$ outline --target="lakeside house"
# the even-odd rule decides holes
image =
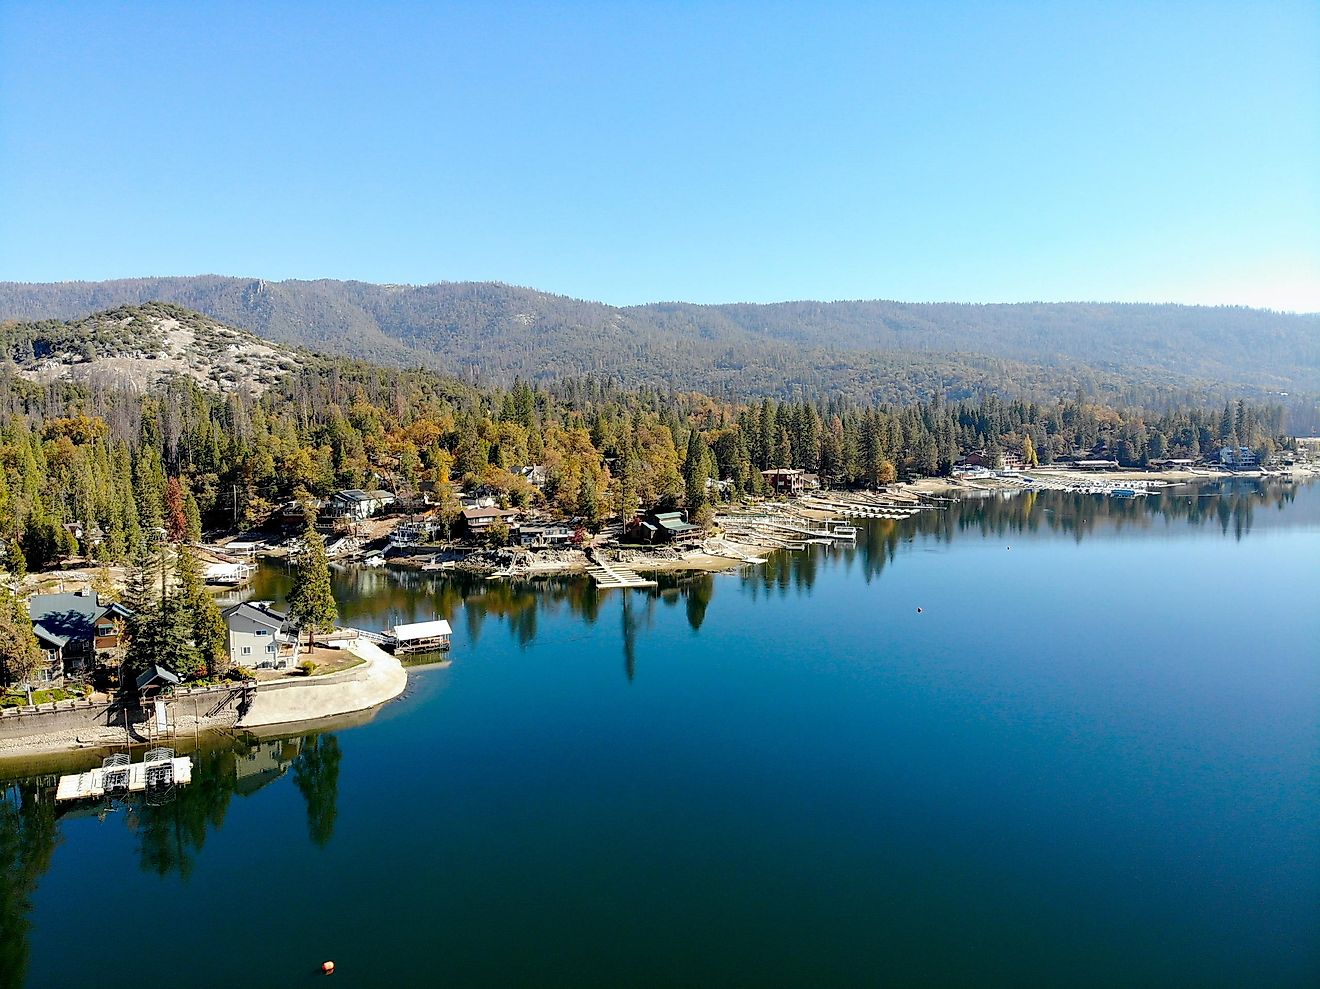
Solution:
[[[34,631],[46,657],[46,664],[39,676],[48,683],[61,680],[66,673],[81,673],[120,646],[122,624],[132,617],[132,612],[119,603],[102,600],[97,592],[88,588],[73,592],[33,595],[28,601],[28,610]]]
[[[345,518],[355,522],[362,521],[382,511],[395,503],[396,499],[392,493],[382,490],[347,489],[336,493],[330,500],[328,508],[331,516]]]
[[[1001,451],[997,458],[993,457],[983,448],[979,448],[968,451],[955,462],[955,467],[1018,471],[1026,469],[1028,465],[1020,452],[1012,451]],[[991,462],[997,459],[997,463]]]
[[[1232,469],[1253,469],[1259,466],[1259,458],[1255,452],[1246,446],[1233,447],[1224,445],[1219,452],[1219,462],[1222,466]]]
[[[399,548],[435,543],[444,533],[444,524],[436,518],[419,518],[401,522],[389,536],[390,543]]]
[[[1152,469],[1167,470],[1185,470],[1193,467],[1199,462],[1194,458],[1162,458],[1158,459],[1152,459],[1148,462],[1148,466]]]
[[[526,548],[549,548],[570,545],[576,532],[575,527],[567,523],[559,522],[544,523],[524,524],[518,529],[518,540],[520,545]]]
[[[772,490],[777,493],[790,494],[798,494],[804,491],[818,489],[820,484],[818,476],[801,469],[785,468],[773,468],[761,472],[763,478]]]
[[[630,541],[651,544],[673,543],[680,544],[696,542],[702,537],[703,531],[701,527],[687,521],[683,513],[679,511],[671,511],[663,512],[651,511],[632,520],[625,528],[625,538]]]
[[[293,499],[283,504],[277,513],[276,520],[281,527],[287,529],[301,529],[305,526],[308,512],[315,518],[325,507],[326,503],[322,498],[312,498],[305,503],[297,499]]]
[[[226,650],[231,663],[259,669],[282,669],[290,667],[296,659],[298,648],[297,632],[285,614],[276,610],[266,602],[245,602],[226,609],[221,613],[227,625]]]
[[[513,525],[519,516],[519,511],[511,509],[503,509],[496,507],[476,507],[463,509],[462,517],[469,534],[475,537],[484,533],[499,520],[508,525]]]

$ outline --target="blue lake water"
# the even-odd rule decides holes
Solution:
[[[259,743],[232,739],[201,754],[196,782],[167,807],[55,813],[40,779],[8,783],[0,830],[0,984],[39,986],[287,986],[305,983],[324,959],[336,960],[338,985],[571,986],[1299,986],[1320,984],[1320,486],[1263,488],[1245,482],[1126,501],[1056,494],[967,502],[905,522],[869,523],[857,548],[782,555],[743,573],[665,577],[658,592],[599,592],[582,579],[515,584],[368,571],[340,574],[335,587],[346,621],[365,626],[444,615],[456,627],[452,666],[415,672],[406,695],[360,726]],[[283,576],[267,573],[256,593],[278,597]],[[36,767],[8,764],[0,776],[29,777]]]

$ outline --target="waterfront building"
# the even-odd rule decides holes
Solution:
[[[330,516],[344,517],[352,521],[362,521],[392,505],[397,500],[392,493],[382,490],[347,489],[336,493],[330,500],[329,511]]]
[[[574,537],[576,530],[572,525],[562,522],[525,524],[520,527],[518,533],[519,545],[528,548],[545,548],[568,545]]]
[[[35,632],[47,658],[47,667],[42,674],[43,679],[50,681],[58,680],[66,673],[82,673],[119,647],[121,625],[130,618],[133,613],[119,603],[102,600],[96,591],[86,588],[79,591],[32,595],[28,603],[28,610]]]
[[[516,510],[493,507],[464,508],[462,517],[469,533],[474,536],[482,534],[498,521],[502,521],[512,526],[520,514]]]
[[[629,523],[625,530],[625,537],[631,541],[651,544],[664,543],[685,543],[697,541],[702,537],[703,531],[701,527],[687,521],[683,513],[679,511],[658,512],[651,511]]]
[[[259,669],[284,669],[292,666],[296,659],[298,648],[297,632],[285,614],[274,609],[266,602],[245,602],[226,609],[221,613],[227,625],[226,650],[232,664]]]
[[[1233,447],[1224,445],[1219,452],[1219,460],[1221,465],[1233,469],[1252,469],[1259,466],[1259,459],[1255,452],[1248,447],[1244,446]]]

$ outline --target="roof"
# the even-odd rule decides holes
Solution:
[[[395,496],[388,491],[380,490],[367,491],[359,489],[346,489],[337,493],[335,497],[358,502],[391,499]]]
[[[136,679],[136,687],[140,691],[151,685],[177,685],[182,682],[180,676],[158,664],[150,664]]]
[[[425,622],[397,625],[394,629],[395,638],[400,641],[407,641],[430,638],[438,636],[447,636],[453,633],[449,622],[443,619]]]
[[[69,592],[33,595],[28,602],[29,615],[34,624],[41,624],[48,634],[63,637],[65,641],[76,638],[89,639],[93,637],[95,623],[107,613],[112,613],[120,617],[130,617],[132,612],[117,603],[101,601],[95,591],[88,593]]]
[[[33,629],[36,636],[40,641],[50,646],[57,648],[61,648],[66,645],[68,641],[67,637],[61,636],[51,632],[39,623],[34,623]]]
[[[515,510],[489,507],[487,508],[472,508],[464,509],[462,513],[466,520],[485,518],[511,517],[520,514]]]
[[[658,513],[654,516],[656,523],[661,527],[672,532],[683,532],[700,528],[684,520],[681,512]]]
[[[249,602],[244,602],[223,610],[222,615],[227,623],[233,616],[240,616],[273,627],[281,627],[287,620],[287,615],[267,606],[262,606]]]

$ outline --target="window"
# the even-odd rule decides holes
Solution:
[[[243,646],[241,653],[243,655],[250,655],[252,651],[251,646]]]
[[[98,635],[105,637],[106,636],[111,636],[115,634],[115,630],[113,625],[102,625],[98,627]]]
[[[256,636],[269,636],[270,634],[269,630],[265,629],[260,629],[255,632]]]
[[[273,643],[266,645],[266,651],[269,653],[275,653],[277,649],[276,645]]]

